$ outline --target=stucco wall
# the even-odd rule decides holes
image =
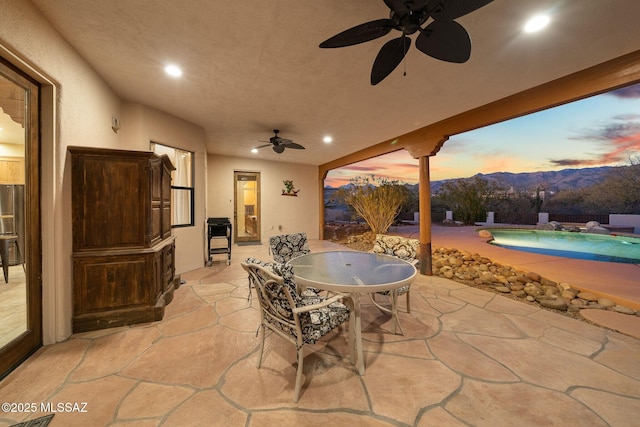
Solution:
[[[138,150],[148,150],[150,140],[195,152],[195,226],[173,230],[177,237],[176,269],[179,274],[200,267],[204,261],[204,225],[207,217],[218,216],[233,217],[233,174],[235,170],[261,172],[262,241],[275,234],[304,231],[312,238],[318,238],[318,198],[317,167],[259,160],[205,155],[205,132],[198,126],[143,105],[123,101],[59,35],[29,1],[4,1],[0,21],[0,55],[42,84],[42,189],[43,323],[45,344],[61,341],[70,336],[72,319],[72,270],[71,183],[67,147],[73,145]],[[298,197],[282,197],[284,179],[291,179],[299,190]],[[122,128],[117,134],[111,128],[112,116],[119,118]]]
[[[125,149],[144,150],[149,150],[151,141],[183,150],[194,152],[194,169],[195,175],[194,206],[194,226],[174,228],[173,233],[176,237],[176,270],[178,274],[202,267],[203,251],[202,246],[198,244],[202,239],[204,231],[203,225],[205,220],[206,175],[205,134],[203,128],[165,113],[139,104],[125,103],[122,108],[121,129],[123,141],[127,141]]]
[[[70,168],[67,163],[67,146],[74,145],[120,147],[119,137],[110,130],[111,114],[119,114],[121,101],[79,55],[62,38],[49,24],[35,7],[28,1],[4,1],[0,18],[0,43],[1,55],[45,86],[42,111],[51,116],[45,119],[47,123],[42,130],[41,189],[42,198],[43,320],[44,344],[65,340],[71,334],[72,305],[71,258],[71,221]]]
[[[609,225],[615,226],[634,227],[634,234],[640,234],[640,215],[624,214],[609,214]]]
[[[43,328],[45,344],[61,341],[71,336],[72,300],[71,259],[72,247],[70,163],[66,148],[71,145],[140,150],[148,150],[152,140],[196,152],[196,168],[202,172],[206,171],[206,157],[204,153],[204,132],[197,126],[144,106],[125,103],[64,39],[55,30],[28,0],[3,0],[0,16],[0,55],[42,84],[41,133],[42,254],[43,260]],[[203,230],[197,226],[175,232],[178,237],[177,272],[190,270],[202,264],[194,261],[203,258],[201,249],[188,243],[197,236],[201,239]],[[196,224],[204,223],[205,174],[201,173],[196,181]],[[116,134],[111,128],[112,116],[119,117],[123,129]]]
[[[208,184],[207,211],[208,217],[228,217],[232,219],[234,214],[234,171],[260,172],[261,186],[260,192],[262,217],[261,222],[261,239],[263,243],[267,242],[269,236],[295,232],[306,232],[311,239],[317,239],[319,235],[318,192],[318,168],[314,166],[243,158],[209,155],[207,160],[209,165],[207,178]],[[300,190],[297,197],[282,196],[283,180],[292,180],[296,189]]]

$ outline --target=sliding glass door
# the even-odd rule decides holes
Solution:
[[[0,379],[42,345],[42,302],[41,279],[39,160],[39,86],[0,58],[0,261],[2,265],[2,276],[0,280]]]

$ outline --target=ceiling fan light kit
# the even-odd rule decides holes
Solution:
[[[269,141],[259,141],[262,142],[268,142],[268,143],[255,148],[258,149],[271,146],[274,152],[279,154],[283,153],[286,148],[295,149],[306,149],[301,145],[296,143],[289,139],[283,138],[278,136],[279,130],[275,129],[274,131],[274,136],[269,139]]]
[[[371,73],[371,84],[376,85],[386,78],[402,61],[410,48],[412,41],[409,36],[417,32],[416,49],[436,59],[454,63],[464,63],[470,58],[471,48],[471,41],[466,29],[454,20],[470,13],[492,2],[494,0],[383,0],[390,10],[390,18],[380,19],[364,23],[346,30],[326,40],[319,45],[320,48],[336,48],[350,46],[370,41],[388,34],[393,30],[401,31],[401,36],[391,40],[383,45],[374,61]],[[430,19],[430,23],[423,27]]]

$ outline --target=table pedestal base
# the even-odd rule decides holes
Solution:
[[[390,313],[392,317],[393,327],[393,334],[396,334],[398,328],[400,330],[400,334],[404,335],[404,334],[398,315],[397,303],[398,297],[396,290],[392,290],[390,295],[392,306],[391,310],[384,307],[379,304],[375,299],[375,293],[370,293],[369,296],[372,302],[377,308],[386,313]]]
[[[360,299],[361,295],[356,293],[351,293],[346,299],[350,307],[351,314],[349,320],[349,340],[350,362],[354,365],[361,376],[365,375],[365,366],[362,343],[361,320]]]
[[[350,362],[354,365],[361,376],[365,376],[365,363],[363,351],[362,338],[361,313],[360,300],[364,295],[357,293],[350,293],[345,299],[351,312],[349,320],[349,330],[348,341],[350,356]],[[395,312],[379,305],[373,298],[371,294],[368,294],[374,305],[383,311],[392,315],[393,319],[393,333],[396,334],[396,325],[400,330],[401,334],[404,334],[397,315],[397,294],[394,290],[392,296],[396,301],[394,301]]]

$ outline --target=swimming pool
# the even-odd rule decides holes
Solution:
[[[493,238],[489,243],[510,249],[556,256],[599,261],[625,263],[640,264],[640,238],[615,235],[604,235],[588,233],[523,229],[493,228],[483,228],[492,234]]]

